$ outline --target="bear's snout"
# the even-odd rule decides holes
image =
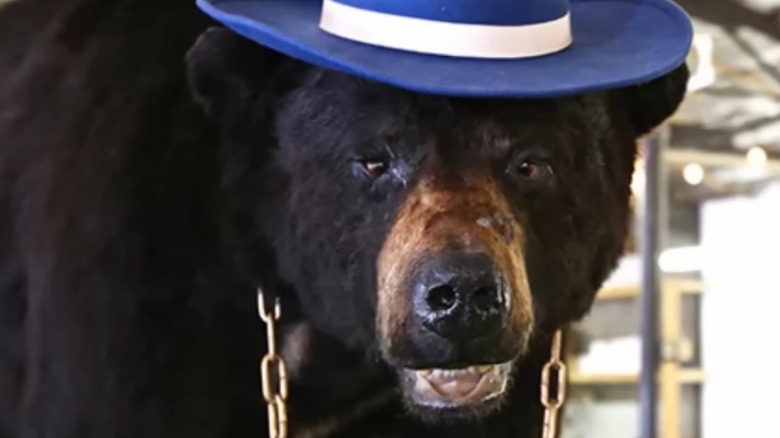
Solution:
[[[406,398],[415,409],[446,409],[455,412],[483,413],[503,400],[515,361],[525,353],[534,325],[533,306],[524,255],[525,233],[496,181],[483,173],[460,177],[452,182],[433,176],[421,179],[406,197],[387,236],[378,260],[377,323],[383,355],[400,373]]]
[[[423,327],[455,344],[464,345],[496,335],[507,324],[510,314],[511,297],[505,276],[487,253],[479,251],[449,251],[439,255],[423,265],[413,282],[412,290],[412,310]]]

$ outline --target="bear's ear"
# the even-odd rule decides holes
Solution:
[[[686,64],[682,65],[664,76],[642,84],[615,90],[616,109],[627,116],[634,129],[635,136],[639,138],[649,133],[677,111],[686,94],[689,75],[689,70]]]
[[[280,54],[248,40],[225,28],[211,27],[202,34],[188,51],[185,58],[190,91],[198,104],[209,114],[218,114],[223,112],[228,102],[233,110],[237,106],[243,106],[259,94],[271,93],[281,87],[282,70],[292,62]]]

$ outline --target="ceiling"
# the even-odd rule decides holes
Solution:
[[[668,175],[668,226],[665,231],[667,247],[691,245],[698,241],[699,206],[704,200],[723,196],[750,195],[773,181],[780,181],[780,0],[673,0],[684,8],[692,17],[696,34],[689,64],[693,72],[688,95],[680,109],[663,129],[660,136],[666,146],[664,154]]]
[[[689,60],[693,73],[688,96],[680,109],[667,126],[668,141],[667,162],[671,166],[670,183],[673,197],[682,202],[752,191],[774,178],[780,177],[780,0],[675,0],[692,15],[696,34],[693,49]],[[691,184],[684,178],[683,169],[691,164],[697,168],[691,170],[697,184]]]

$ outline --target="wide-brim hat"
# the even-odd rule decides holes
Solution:
[[[304,62],[403,88],[426,93],[467,97],[550,97],[639,84],[666,74],[684,63],[692,44],[693,26],[684,10],[670,0],[197,0],[198,7],[208,15],[244,37]]]

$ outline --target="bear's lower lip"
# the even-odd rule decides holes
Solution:
[[[511,367],[511,361],[502,364],[475,366],[458,369],[441,369],[405,370],[409,384],[409,396],[416,405],[437,408],[451,408],[475,406],[489,401],[503,394],[506,389]]]

